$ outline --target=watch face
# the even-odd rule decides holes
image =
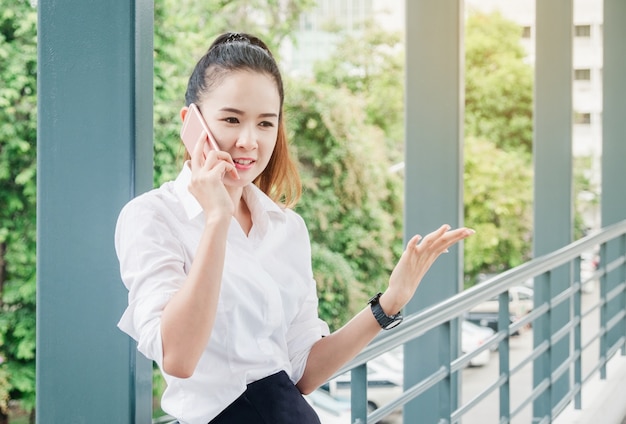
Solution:
[[[402,318],[400,317],[391,322],[385,326],[385,329],[388,330],[393,328],[400,324],[402,322]]]

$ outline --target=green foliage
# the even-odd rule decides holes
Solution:
[[[325,85],[344,88],[363,99],[363,108],[366,113],[365,123],[378,127],[383,130],[389,158],[395,163],[403,160],[404,121],[404,49],[402,43],[402,34],[386,31],[377,27],[371,22],[366,22],[363,33],[359,36],[346,34],[341,36],[335,52],[329,59],[318,63],[313,67],[316,80]]]
[[[466,139],[465,150],[465,224],[476,230],[476,234],[464,241],[464,269],[466,285],[474,285],[478,273],[497,273],[518,265],[529,259],[532,223],[532,170],[527,164],[523,156],[515,152],[508,152],[498,148],[492,142],[471,137]]]
[[[521,44],[521,28],[516,24],[504,18],[498,13],[486,14],[474,13],[469,16],[466,22],[465,55],[466,88],[465,97],[465,126],[466,135],[490,140],[500,148],[522,152],[527,155],[529,160],[532,149],[532,125],[533,69],[525,60],[526,54]]]
[[[36,283],[35,266],[36,212],[36,29],[37,18],[36,11],[26,0],[0,0],[0,114],[0,290],[0,417],[7,412],[8,398],[20,400],[24,409],[34,408],[35,390],[35,299]]]
[[[354,294],[361,291],[358,282],[362,282],[364,291],[369,293],[386,288],[388,277],[398,256],[401,243],[401,204],[399,194],[400,181],[397,176],[388,172],[390,165],[382,131],[377,127],[365,124],[363,99],[345,89],[300,82],[289,86],[286,112],[290,138],[295,145],[303,179],[304,195],[297,209],[308,224],[312,242],[326,259],[315,258],[314,269],[316,280],[323,283],[319,285],[321,316],[332,323],[345,323],[345,319],[353,315],[356,308],[361,309],[365,295],[355,299]],[[334,301],[355,306],[344,311],[344,316],[324,314],[328,312],[340,310],[341,305],[332,305]],[[337,292],[330,294],[325,291],[330,287]]]
[[[319,295],[319,314],[333,330],[343,326],[354,314],[355,310],[361,309],[367,300],[362,292],[362,286],[358,281],[356,274],[351,265],[343,255],[328,248],[320,243],[312,241],[312,262]]]
[[[574,180],[573,186],[574,192],[574,205],[575,209],[574,220],[574,240],[577,240],[586,235],[597,211],[600,201],[600,190],[598,182],[592,178],[594,165],[592,156],[581,156],[574,158],[573,166]]]
[[[466,287],[475,284],[477,275],[481,273],[497,273],[518,265],[529,259],[531,252],[532,220],[532,79],[533,69],[525,61],[526,54],[521,44],[521,28],[497,13],[487,14],[470,14],[466,22],[466,37],[465,150],[464,191],[465,224],[478,232],[464,243],[464,270]]]

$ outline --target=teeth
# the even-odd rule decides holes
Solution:
[[[235,162],[242,165],[248,165],[252,163],[254,161],[250,160],[246,160],[238,159],[233,161]]]

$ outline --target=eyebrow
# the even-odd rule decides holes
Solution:
[[[245,115],[245,112],[235,108],[228,107],[225,107],[218,110],[224,112],[229,112],[234,113],[240,115]],[[265,113],[259,114],[259,117],[268,118],[277,118],[279,114],[268,112],[270,113]]]

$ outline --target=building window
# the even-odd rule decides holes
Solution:
[[[529,26],[523,26],[522,29],[522,38],[529,39],[527,38],[531,38],[531,27]]]
[[[577,81],[590,81],[591,77],[591,70],[589,69],[575,69],[574,74],[574,79]]]
[[[591,35],[591,25],[576,25],[575,28],[575,37],[584,37],[589,38]]]
[[[590,113],[586,113],[574,112],[574,124],[589,125],[591,122],[591,115]]]

